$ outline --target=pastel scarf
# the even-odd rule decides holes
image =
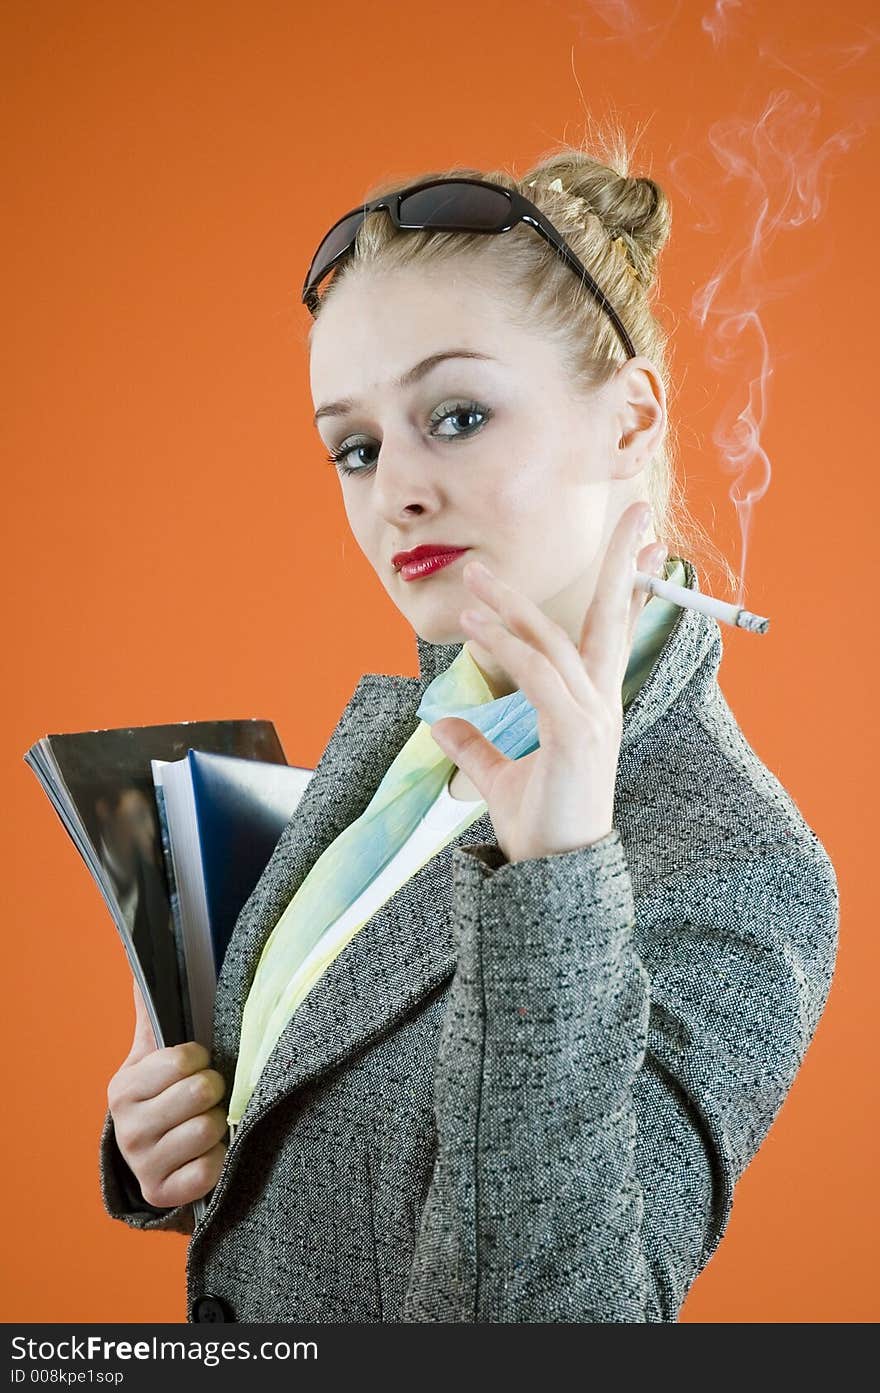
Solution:
[[[304,993],[295,974],[328,929],[349,908],[402,847],[448,781],[454,762],[442,752],[430,733],[433,722],[449,715],[467,719],[500,751],[514,760],[539,747],[536,710],[520,690],[495,699],[465,644],[457,656],[426,688],[416,713],[420,724],[388,768],[367,808],[318,858],[274,927],[264,946],[243,1012],[239,1051],[227,1119],[231,1127],[239,1122],[264,1066]],[[623,707],[628,706],[642,685],[681,609],[655,594],[642,606],[622,687]],[[681,559],[672,557],[665,562],[665,577],[680,585],[687,583]],[[471,821],[486,808],[483,802],[471,816]],[[321,976],[318,970],[308,988]],[[446,840],[458,834],[453,828]]]

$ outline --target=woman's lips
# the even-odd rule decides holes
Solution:
[[[398,572],[402,579],[409,581],[422,579],[451,564],[463,555],[468,548],[454,552],[439,554],[402,565]]]

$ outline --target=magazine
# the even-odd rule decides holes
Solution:
[[[178,892],[168,879],[151,762],[183,760],[191,749],[278,765],[287,763],[272,721],[243,719],[96,730],[43,736],[23,756],[42,785],[62,823],[88,867],[113,919],[132,971],[145,1000],[159,1048],[192,1038],[192,1013],[183,946],[176,934],[172,899]]]

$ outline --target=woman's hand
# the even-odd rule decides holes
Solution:
[[[142,994],[133,980],[136,1015],[134,1039],[128,1056],[109,1082],[107,1096],[119,1151],[138,1181],[144,1200],[155,1208],[172,1208],[204,1197],[216,1185],[226,1153],[226,1109],[218,1105],[226,1089],[222,1074],[210,1067],[209,1053],[195,1040],[159,1049]]]
[[[610,539],[578,645],[531,600],[493,576],[480,562],[469,562],[462,571],[465,582],[484,603],[481,611],[463,611],[462,628],[510,675],[537,711],[540,748],[515,760],[502,755],[470,722],[449,716],[430,727],[438,745],[468,777],[486,803],[501,848],[510,863],[565,852],[590,845],[613,831],[613,808],[623,717],[621,692],[638,617],[648,593],[634,588],[634,570],[656,571],[667,551],[658,541],[639,550],[638,542],[651,516],[644,502],[625,509]]]

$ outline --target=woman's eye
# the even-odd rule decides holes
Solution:
[[[475,402],[463,401],[443,404],[430,418],[430,422],[440,424],[449,421],[456,427],[452,432],[436,432],[437,438],[450,440],[472,435],[488,420],[492,413]],[[336,466],[341,475],[372,473],[375,466],[374,462],[361,467],[349,466],[346,462],[349,456],[361,451],[368,451],[374,448],[368,441],[353,441],[332,449],[326,457],[328,462]],[[462,429],[458,429],[462,421],[473,421],[473,417],[483,417],[476,425],[466,423]]]
[[[348,474],[366,472],[370,470],[347,466],[344,462],[348,456],[358,451],[367,450],[371,447],[367,443],[356,443],[349,445],[344,445],[335,450],[331,449],[326,458],[329,463],[337,466],[341,474]]]
[[[471,418],[486,414],[477,403],[458,403],[444,412],[439,413],[439,423],[449,420],[459,423],[465,418]],[[472,433],[478,427],[465,425],[463,433]],[[438,421],[438,414],[430,419]],[[445,438],[440,431],[441,438]]]

